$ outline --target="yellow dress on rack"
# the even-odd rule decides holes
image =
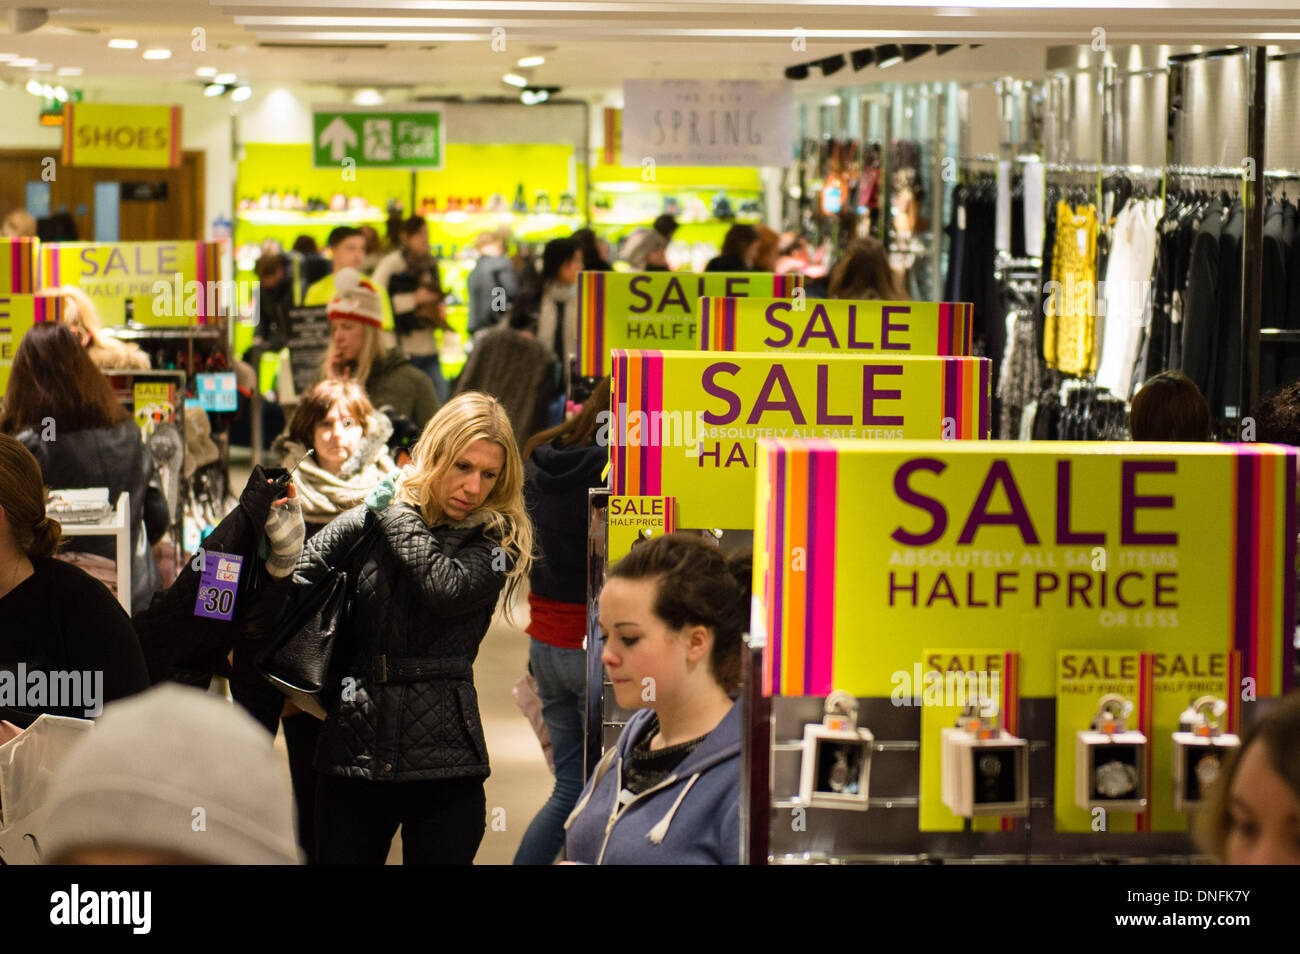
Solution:
[[[1064,200],[1057,206],[1057,222],[1051,274],[1054,282],[1046,298],[1046,315],[1044,327],[1044,356],[1048,366],[1067,374],[1082,375],[1095,372],[1098,358],[1095,338],[1097,289],[1096,282],[1097,218],[1095,205],[1081,206],[1077,212]]]

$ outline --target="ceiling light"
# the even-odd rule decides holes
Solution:
[[[48,84],[43,84],[41,88],[45,98],[51,100],[55,99],[55,93],[53,87]]]
[[[25,90],[32,95],[43,95],[42,87],[40,83],[34,79],[29,79],[26,84]]]
[[[839,54],[826,58],[820,61],[819,65],[824,76],[829,76],[839,71],[846,65],[847,61],[843,54]]]
[[[946,45],[936,45],[935,50],[937,55],[942,55],[954,49],[958,48],[959,44],[950,44]]]
[[[248,100],[252,94],[251,87],[247,85],[242,85],[237,87],[232,91],[231,96],[232,101],[239,102]]]
[[[850,57],[851,63],[855,71],[859,71],[863,69],[874,61],[874,52],[870,49],[862,49],[851,52]]]
[[[838,95],[832,94],[822,99],[822,105],[834,107],[842,104],[842,98]]]
[[[163,60],[170,59],[172,54],[170,49],[162,48],[147,49],[142,55],[144,59],[151,60]]]
[[[84,73],[84,69],[80,67],[62,67],[57,70],[57,75],[67,77],[73,77],[80,76]]]
[[[809,72],[809,67],[806,63],[798,65],[787,67],[784,72],[786,78],[792,80],[802,80],[808,78]]]
[[[108,46],[114,49],[133,50],[138,47],[138,42],[131,39],[109,39]]]
[[[18,54],[10,53],[0,53],[0,63],[6,63],[19,58]]]
[[[215,83],[211,83],[204,86],[204,95],[208,97],[214,97],[222,95],[225,91],[225,86]]]
[[[540,102],[539,94],[529,89],[525,89],[521,91],[521,101],[526,105],[533,105]]]
[[[517,61],[518,68],[529,68],[539,66],[545,64],[545,57],[541,56],[531,56],[522,58]]]
[[[199,77],[209,78],[217,76],[218,70],[214,67],[198,67],[196,71],[195,75]]]
[[[528,82],[524,77],[511,73],[503,75],[503,81],[508,84],[519,88],[523,88],[527,86]]]
[[[32,71],[41,71],[41,72],[53,70],[53,64],[38,62],[30,65],[28,68]]]
[[[376,88],[364,88],[356,91],[352,98],[352,104],[360,106],[377,106],[384,104],[384,99],[381,93]]]
[[[60,102],[66,102],[69,97],[66,88],[61,85],[54,87],[54,98]]]
[[[902,61],[903,57],[901,48],[896,44],[887,44],[875,48],[875,55],[878,66],[883,69],[893,66]]]
[[[21,57],[10,61],[9,65],[16,68],[29,68],[36,65],[39,61],[37,59],[29,57]]]
[[[234,84],[237,79],[237,75],[234,73],[221,73],[214,78],[214,82],[219,84],[228,85]]]
[[[903,62],[909,62],[919,57],[932,50],[932,45],[906,44],[902,46]]]

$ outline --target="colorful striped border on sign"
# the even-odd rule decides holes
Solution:
[[[618,428],[617,439],[611,439],[611,484],[614,494],[630,496],[657,496],[662,494],[662,448],[652,410],[663,407],[663,356],[659,351],[612,352],[613,372],[611,383],[613,404],[611,426]]]
[[[823,441],[811,440],[796,443],[772,442],[777,448],[772,459],[766,529],[772,556],[763,585],[767,596],[766,642],[763,657],[763,681],[768,695],[828,695],[833,689],[833,624],[835,600],[835,509],[838,467],[836,452]],[[786,500],[806,500],[806,506],[786,509]],[[815,538],[820,544],[816,559],[810,542]]]
[[[1153,743],[1154,715],[1154,674],[1153,657],[1151,653],[1144,652],[1139,655],[1138,696],[1134,718],[1129,724],[1129,729],[1136,729],[1144,734],[1149,742],[1144,748],[1145,756],[1145,777],[1148,781],[1147,788],[1148,796],[1146,809],[1136,815],[1136,827],[1138,831],[1152,831],[1151,793],[1153,788],[1154,773],[1154,751],[1156,747]]]
[[[38,260],[39,240],[34,238],[9,238],[1,240],[7,247],[7,254],[0,254],[0,293],[17,294],[32,294],[38,289]]]
[[[1282,639],[1282,653],[1273,652],[1273,643],[1281,621],[1294,618],[1296,593],[1293,579],[1286,573],[1281,580],[1268,569],[1281,563],[1293,567],[1294,542],[1296,538],[1296,516],[1294,498],[1297,475],[1296,450],[1287,448],[1238,444],[1233,476],[1234,522],[1233,576],[1230,584],[1233,608],[1232,648],[1240,654],[1241,676],[1255,679],[1255,691],[1260,698],[1284,693],[1295,664],[1295,647],[1293,639]],[[1285,513],[1284,521],[1276,516]]]
[[[973,303],[940,303],[939,308],[939,328],[936,353],[940,355],[972,355],[973,333]]]
[[[944,430],[944,439],[987,439],[990,434],[991,420],[989,396],[990,390],[990,362],[982,361],[977,363],[961,359],[947,359],[944,363],[943,404],[945,421]],[[984,397],[978,408],[973,406],[972,391],[973,377],[979,375],[979,394]],[[952,434],[948,433],[950,419],[952,423]]]
[[[580,272],[577,294],[577,339],[582,352],[580,366],[598,368],[602,366],[602,357],[605,347],[605,334],[603,317],[605,309],[605,271]]]
[[[703,304],[700,315],[702,340],[710,350],[729,351],[736,351],[735,336],[736,308],[736,299],[730,298],[709,297],[700,300]]]

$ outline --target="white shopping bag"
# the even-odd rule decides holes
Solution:
[[[88,720],[42,714],[23,732],[0,747],[0,865],[37,864],[41,862],[39,836],[47,810],[46,800],[51,778],[70,750],[94,725]]]

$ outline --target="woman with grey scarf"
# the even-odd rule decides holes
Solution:
[[[282,455],[282,466],[294,472],[294,484],[308,539],[338,515],[359,505],[379,483],[399,470],[389,456],[387,442],[394,428],[388,418],[376,411],[358,383],[339,379],[324,379],[301,397],[287,432],[275,440],[272,449]],[[312,763],[322,723],[286,701],[281,718],[298,812],[299,840],[309,864],[314,863],[316,774]]]

